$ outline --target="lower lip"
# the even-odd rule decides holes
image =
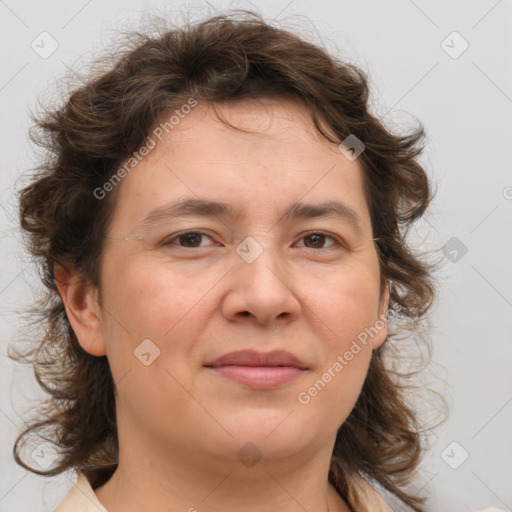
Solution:
[[[210,367],[224,377],[254,389],[271,389],[279,387],[288,383],[300,377],[306,371],[295,367],[267,367],[233,366]]]

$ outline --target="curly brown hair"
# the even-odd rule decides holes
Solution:
[[[355,65],[342,62],[314,43],[265,22],[259,13],[237,10],[153,35],[134,33],[128,37],[129,44],[114,52],[116,60],[100,73],[91,74],[59,108],[45,109],[34,117],[33,141],[44,149],[45,156],[29,184],[19,192],[20,220],[27,247],[39,265],[44,291],[31,311],[33,324],[44,331],[28,340],[31,349],[24,356],[33,366],[38,384],[51,396],[40,409],[39,418],[19,435],[12,450],[17,464],[39,475],[53,476],[72,468],[86,474],[94,488],[108,481],[118,465],[118,443],[115,406],[115,386],[106,356],[96,357],[82,350],[68,319],[55,282],[55,264],[76,270],[84,281],[98,288],[103,242],[118,196],[116,188],[101,201],[95,194],[145,142],[153,127],[191,97],[209,104],[253,98],[276,97],[298,99],[308,107],[317,130],[327,140],[338,144],[351,134],[364,143],[365,150],[359,157],[381,272],[381,285],[390,286],[390,308],[400,308],[400,322],[394,326],[399,334],[425,320],[434,298],[432,265],[412,252],[405,239],[409,227],[424,214],[433,196],[427,173],[417,159],[423,149],[424,130],[422,124],[410,134],[394,134],[369,112],[369,88],[367,75]],[[356,473],[366,474],[413,509],[422,512],[425,499],[406,489],[417,470],[425,448],[417,412],[408,404],[403,376],[385,365],[385,358],[395,337],[391,332],[383,346],[373,351],[368,373],[355,408],[338,430],[328,479],[346,500],[349,475]],[[45,471],[31,467],[20,459],[20,441],[35,433],[57,445],[60,455],[57,465]]]

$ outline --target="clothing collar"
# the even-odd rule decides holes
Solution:
[[[76,484],[71,488],[54,512],[109,512],[99,501],[85,474],[79,473]],[[372,486],[363,478],[359,475],[355,474],[350,476],[348,480],[349,491],[347,501],[355,512],[393,512],[387,504]]]

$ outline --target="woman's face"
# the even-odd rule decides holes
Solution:
[[[120,194],[107,236],[116,240],[105,240],[101,271],[102,306],[96,355],[107,353],[117,390],[117,410],[120,439],[152,452],[151,457],[173,452],[174,458],[206,464],[260,456],[276,461],[294,454],[308,456],[326,445],[332,450],[335,434],[355,404],[366,375],[372,350],[384,342],[387,331],[380,317],[385,311],[388,296],[380,294],[378,262],[365,198],[360,164],[341,153],[337,146],[320,140],[305,108],[294,102],[266,100],[216,106],[233,125],[258,132],[251,135],[225,127],[203,104],[195,107],[172,127],[118,185]],[[212,366],[213,361],[238,350],[264,354],[284,350],[300,361],[241,358]],[[187,208],[173,217],[169,205],[188,200],[226,204],[226,208]],[[339,203],[337,213],[320,214],[325,205]],[[296,202],[310,207],[301,211]],[[284,364],[281,368],[262,366]]]

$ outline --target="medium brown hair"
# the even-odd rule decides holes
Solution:
[[[297,99],[308,107],[317,130],[326,140],[338,144],[353,134],[366,146],[358,160],[363,170],[365,191],[381,273],[381,283],[390,287],[389,307],[400,309],[396,334],[425,318],[435,296],[431,266],[408,248],[405,236],[409,227],[424,214],[432,195],[425,169],[418,163],[424,131],[421,125],[410,134],[393,134],[370,112],[368,78],[360,68],[337,59],[318,45],[269,24],[257,12],[237,11],[162,32],[156,36],[131,34],[131,44],[114,53],[116,59],[109,69],[87,78],[59,108],[47,109],[34,118],[37,129],[32,131],[32,140],[45,149],[45,155],[30,184],[20,191],[20,219],[28,250],[37,260],[45,289],[32,311],[34,325],[44,326],[44,332],[29,340],[31,350],[25,356],[31,359],[38,383],[51,396],[39,412],[45,417],[29,425],[18,437],[13,449],[15,461],[27,470],[51,477],[71,468],[86,473],[94,488],[106,482],[119,464],[115,406],[115,386],[106,356],[95,357],[82,349],[69,322],[55,282],[55,263],[76,270],[84,282],[100,288],[99,273],[104,238],[116,204],[118,186],[101,201],[94,195],[143,144],[154,127],[191,97],[210,105],[253,98],[275,97]],[[407,402],[406,386],[383,360],[394,339],[390,333],[384,345],[373,351],[368,373],[356,405],[338,431],[328,478],[346,500],[350,475],[356,473],[366,474],[418,512],[422,511],[423,498],[405,489],[415,474],[424,451],[417,414]],[[45,430],[45,438],[57,446],[61,457],[53,468],[41,471],[22,462],[18,448],[23,437]]]

